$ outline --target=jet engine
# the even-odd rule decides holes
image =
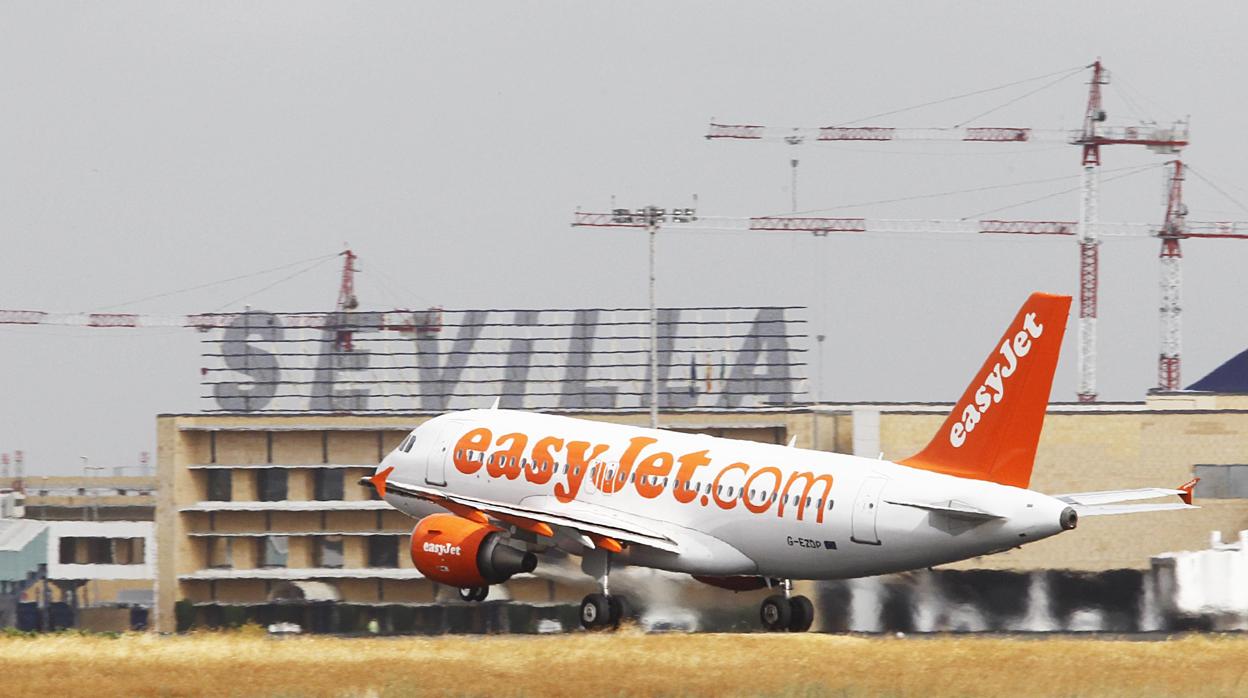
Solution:
[[[533,553],[520,551],[505,544],[502,529],[447,513],[439,513],[427,516],[418,522],[412,534],[411,545],[411,556],[416,568],[428,578],[440,583],[463,588],[482,587],[503,582],[518,573],[534,571],[538,559]]]

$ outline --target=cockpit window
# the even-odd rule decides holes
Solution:
[[[415,439],[415,434],[410,434],[402,443],[398,449],[405,453],[411,452],[410,451]]]

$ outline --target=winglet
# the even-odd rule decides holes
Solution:
[[[394,466],[390,466],[374,474],[370,479],[379,496],[384,499],[386,492],[386,483],[389,476],[394,471]]]
[[[1177,488],[1183,493],[1179,495],[1184,504],[1192,505],[1193,501],[1193,491],[1196,484],[1200,481],[1200,477],[1195,477]]]
[[[787,447],[791,448],[795,447],[796,443],[797,437],[795,434],[788,442]]]
[[[497,410],[499,408],[501,397],[496,397],[489,409],[493,410]]]

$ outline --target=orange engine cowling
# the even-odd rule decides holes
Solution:
[[[436,582],[463,588],[485,586],[505,581],[515,574],[534,571],[537,557],[531,552],[524,552],[503,544],[504,537],[498,527],[479,523],[448,513],[439,513],[427,516],[419,521],[413,532],[411,542],[411,556],[416,568],[428,578]]]

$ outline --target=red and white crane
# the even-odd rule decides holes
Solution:
[[[1172,164],[1164,223],[1156,235],[1161,239],[1160,260],[1161,322],[1160,326],[1161,338],[1158,385],[1161,390],[1179,390],[1181,386],[1181,263],[1182,255],[1180,240],[1188,238],[1224,239],[1248,239],[1248,223],[1235,221],[1213,222],[1187,221],[1188,208],[1183,201],[1183,184],[1186,178],[1186,167],[1181,160],[1175,160]]]
[[[667,230],[710,230],[776,232],[805,232],[817,235],[845,234],[1010,235],[1052,235],[1080,237],[1080,222],[1053,220],[999,220],[879,219],[855,217],[772,216],[748,217],[702,216],[692,209],[674,209],[667,211],[650,207],[642,210],[616,209],[609,213],[575,212],[572,226],[577,227],[615,228],[645,228],[657,226]],[[1181,278],[1179,264],[1181,257],[1179,241],[1184,238],[1248,239],[1248,221],[1203,222],[1186,220],[1187,210],[1182,201],[1183,164],[1175,160],[1164,223],[1159,226],[1153,223],[1097,223],[1097,237],[1160,238],[1162,242],[1160,271],[1161,301],[1161,342],[1158,387],[1163,390],[1179,390],[1181,335],[1180,318]]]
[[[1177,154],[1190,141],[1186,121],[1179,121],[1167,129],[1149,124],[1120,127],[1105,126],[1106,114],[1102,105],[1101,87],[1109,82],[1109,74],[1099,59],[1087,67],[1092,70],[1082,129],[1071,131],[1010,127],[900,128],[868,126],[838,126],[779,129],[760,125],[711,123],[706,139],[743,140],[780,140],[795,145],[810,140],[817,142],[874,141],[940,141],[1000,143],[1060,142],[1080,146],[1082,155],[1082,179],[1079,221],[1075,230],[1080,249],[1079,257],[1080,301],[1078,332],[1079,342],[1079,401],[1090,402],[1096,399],[1096,335],[1099,237],[1108,230],[1099,224],[1099,186],[1102,145],[1141,145],[1159,153]]]
[[[205,331],[228,328],[241,313],[231,312],[218,312],[191,314],[158,314],[79,312],[52,312],[10,309],[0,309],[0,325],[45,325],[98,328],[159,328],[182,327]],[[279,313],[274,315],[284,328],[300,328],[331,329],[336,330],[335,345],[341,351],[353,351],[353,330],[343,327],[343,316],[358,309],[359,303],[355,293],[354,276],[358,270],[355,265],[358,255],[348,248],[340,254],[344,259],[335,313],[313,312]],[[382,312],[380,330],[407,333],[436,333],[441,331],[442,307],[432,307],[425,311],[397,310]]]

